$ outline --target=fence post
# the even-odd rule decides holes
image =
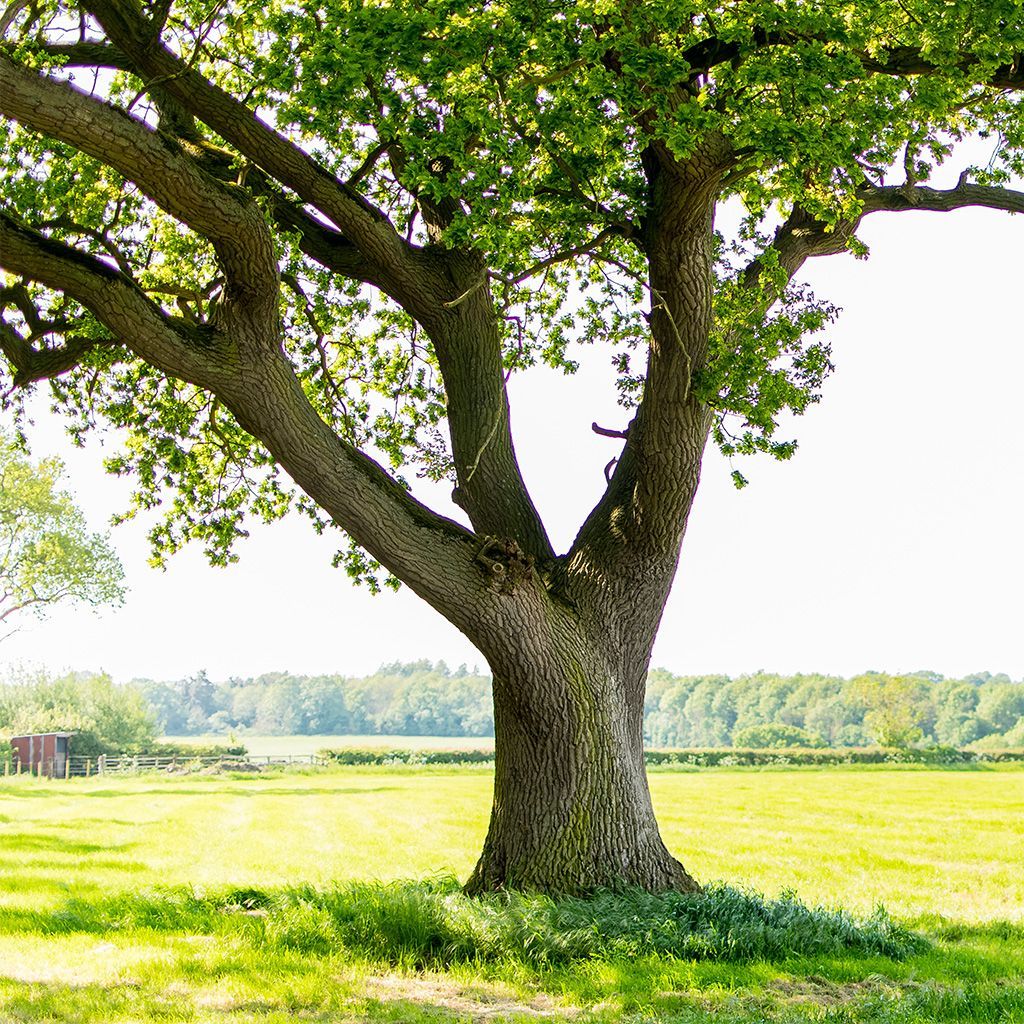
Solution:
[[[97,770],[99,774],[105,774],[106,766],[106,755],[102,754],[98,756],[97,763]]]
[[[66,781],[70,778],[70,757],[65,755],[64,770],[64,777]]]
[[[87,757],[86,759],[85,772],[87,778],[91,777],[91,758]]]

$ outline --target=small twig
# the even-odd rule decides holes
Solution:
[[[148,294],[162,294],[199,303],[203,301],[209,301],[213,294],[224,282],[222,278],[218,277],[212,280],[205,290],[187,288],[171,284],[157,284],[142,289]]]
[[[304,315],[315,336],[314,343],[318,353],[321,373],[327,388],[340,410],[342,417],[351,430],[352,425],[348,410],[345,394],[335,379],[330,366],[325,346],[326,336],[320,324],[314,307],[298,279],[293,274],[283,273],[280,280],[290,288],[301,301]]]
[[[487,274],[481,276],[479,280],[455,299],[443,303],[444,308],[450,309],[455,308],[484,286],[488,280]]]
[[[600,427],[596,422],[592,422],[592,431],[602,436],[616,438],[627,439],[629,435],[629,427],[623,430],[617,430],[609,428]]]
[[[575,71],[586,66],[587,62],[584,58],[579,58],[560,69],[543,76],[532,76],[525,73],[523,81],[531,86],[542,87],[557,83],[564,78],[569,76]]]
[[[346,181],[345,185],[350,188],[355,186],[359,182],[371,171],[381,157],[387,153],[392,143],[388,142],[380,142],[378,145],[371,149],[361,164]]]
[[[589,241],[557,252],[533,265],[523,272],[512,278],[493,273],[486,274],[479,280],[455,299],[444,303],[444,307],[450,309],[458,306],[486,284],[488,280],[493,279],[498,281],[507,288],[516,286],[550,268],[579,256],[591,254],[610,237],[625,234],[621,226],[610,226],[605,228]]]
[[[605,228],[588,242],[559,251],[539,262],[514,278],[510,279],[501,278],[502,282],[510,286],[517,285],[548,268],[578,256],[591,254],[604,242],[610,237],[624,234],[623,228],[616,226],[611,226]]]
[[[92,239],[100,245],[111,257],[125,276],[130,278],[133,276],[131,266],[120,247],[108,234],[107,225],[101,230],[88,227],[80,224],[65,216],[61,216],[36,225],[40,229],[60,228]]]
[[[476,456],[468,470],[465,479],[465,483],[469,483],[474,475],[479,465],[481,458],[492,441],[497,432],[500,423],[501,415],[500,407],[496,412],[494,422],[488,434]]]

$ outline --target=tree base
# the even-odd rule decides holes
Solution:
[[[484,852],[462,890],[470,897],[504,890],[527,892],[542,892],[548,895],[585,897],[601,891],[637,888],[652,892],[674,891],[690,893],[702,892],[702,887],[675,858],[668,854],[656,864],[646,865],[645,870],[635,870],[625,873],[579,863],[565,865],[563,870],[556,873],[541,873],[530,870],[509,871],[497,858],[491,858]]]
[[[480,858],[464,889],[469,895],[503,889],[557,895],[585,895],[600,890],[638,888],[652,892],[698,892],[701,886],[667,850],[661,838],[651,802],[644,761],[642,727],[644,671],[611,666],[619,651],[607,649],[607,641],[591,644],[579,620],[563,611],[548,607],[550,620],[544,628],[522,629],[520,634],[543,641],[505,667],[494,663],[495,753],[494,797],[489,829]]]

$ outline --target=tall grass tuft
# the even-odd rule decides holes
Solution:
[[[808,907],[789,892],[776,899],[718,884],[698,894],[652,894],[639,890],[600,892],[588,898],[558,898],[510,892],[467,898],[453,877],[425,881],[381,883],[350,883],[327,889],[305,886],[273,890],[229,889],[200,893],[184,889],[165,889],[94,900],[69,900],[60,910],[33,914],[33,929],[49,933],[137,928],[179,933],[242,935],[254,944],[325,957],[343,949],[369,960],[410,967],[441,969],[455,964],[520,963],[533,969],[590,960],[621,960],[653,955],[696,960],[779,960],[792,957],[858,955],[901,959],[927,948],[924,940],[894,923],[881,908],[867,919],[855,919],[844,911]]]

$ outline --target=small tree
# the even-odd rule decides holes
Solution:
[[[883,747],[902,748],[910,746],[922,738],[924,720],[929,696],[927,684],[914,676],[893,676],[877,673],[868,673],[851,680],[848,691],[850,698],[864,707],[864,727],[873,740]]]
[[[60,731],[73,732],[72,752],[79,755],[138,753],[152,746],[158,736],[156,719],[139,691],[130,686],[116,686],[108,675],[73,674],[53,679],[43,676],[0,688],[0,733],[19,734]]]
[[[0,625],[22,612],[32,612],[41,617],[58,603],[117,604],[123,600],[123,568],[104,535],[89,532],[83,515],[67,492],[58,488],[63,466],[56,458],[33,464],[24,457],[14,442],[0,432]]]

